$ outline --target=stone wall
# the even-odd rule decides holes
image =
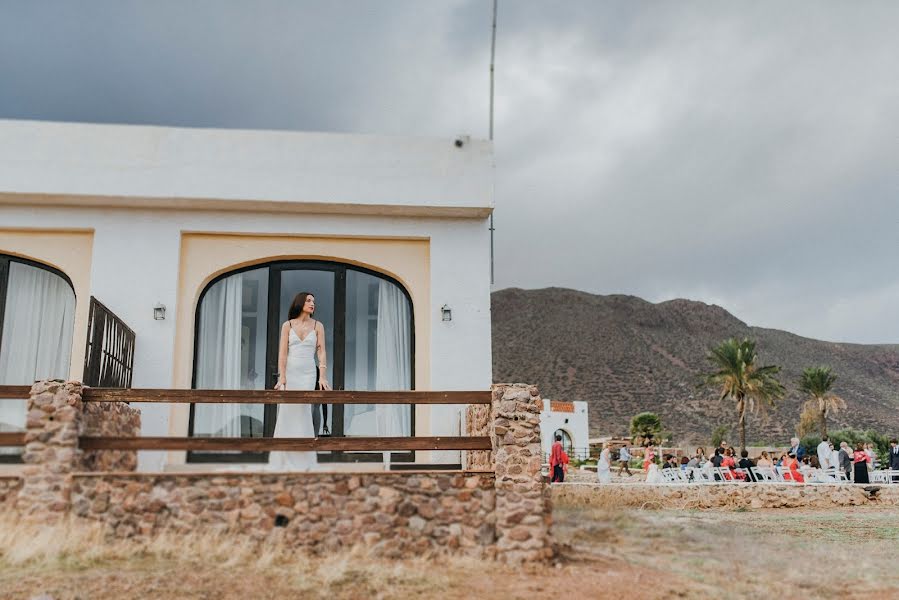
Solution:
[[[678,485],[565,483],[553,485],[551,491],[554,503],[559,506],[610,508],[632,507],[658,509],[729,509],[830,508],[846,506],[899,506],[899,485],[811,484],[770,484]]]
[[[140,410],[122,402],[104,403],[88,403],[83,404],[81,435],[127,437],[140,437],[141,423]],[[135,471],[137,467],[137,451],[106,450],[104,451],[85,451],[81,457],[81,471]]]
[[[493,421],[492,406],[485,404],[472,404],[466,408],[465,435],[479,437],[492,436],[491,428]],[[480,470],[493,471],[495,459],[494,450],[465,451],[463,457],[464,462],[463,468],[467,470]],[[497,392],[495,388],[492,393],[496,397]]]
[[[488,473],[390,472],[386,473],[275,473],[139,474],[79,474],[74,477],[72,508],[76,516],[106,523],[117,536],[149,536],[164,529],[178,532],[231,531],[261,539],[277,537],[291,544],[318,551],[363,544],[388,557],[413,556],[429,551],[448,549],[479,557],[494,556],[495,504],[494,476]]]
[[[82,403],[82,385],[76,382],[48,381],[34,384],[29,401],[22,483],[0,483],[0,504],[14,505],[21,517],[46,523],[69,516],[105,523],[115,536],[151,536],[164,529],[192,533],[222,529],[261,539],[275,536],[292,544],[317,550],[365,544],[388,556],[414,556],[430,550],[447,550],[514,563],[547,560],[554,554],[550,537],[551,509],[548,485],[542,476],[539,414],[543,403],[535,387],[521,384],[494,385],[491,406],[482,405],[472,420],[478,434],[491,436],[493,451],[481,452],[476,467],[462,472],[312,473],[220,472],[181,474],[136,473],[136,453],[113,451],[82,452],[77,443],[80,435],[133,436],[140,434],[140,412],[122,403]]]
[[[0,476],[0,510],[12,509],[15,507],[18,494],[22,484],[22,479],[18,476]]]
[[[87,431],[108,433],[112,435],[136,435],[140,430],[139,411],[119,402],[105,407],[92,406],[86,410],[82,398],[82,386],[79,382],[39,381],[32,386],[27,405],[25,445],[23,456],[22,485],[17,495],[16,507],[23,518],[45,522],[61,519],[69,513],[72,474],[90,467],[107,465],[134,469],[137,463],[133,453],[113,452],[110,457],[99,459],[91,453],[85,453],[78,447],[78,437]]]
[[[553,554],[550,532],[552,507],[549,487],[541,473],[542,456],[539,418],[542,402],[536,387],[523,384],[498,384],[493,386],[492,418],[491,433],[493,441],[496,483],[496,521],[497,551],[507,562],[526,562],[548,560]]]

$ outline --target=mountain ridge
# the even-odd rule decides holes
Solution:
[[[829,417],[829,427],[873,428],[892,436],[899,428],[899,344],[859,344],[817,340],[782,330],[750,326],[718,305],[680,298],[655,303],[627,294],[600,295],[564,288],[553,287],[534,290],[508,288],[492,293],[494,378],[499,381],[526,381],[537,385],[544,397],[565,400],[584,400],[590,405],[590,435],[626,434],[631,415],[647,410],[661,414],[665,428],[680,442],[704,441],[719,424],[734,428],[737,413],[730,403],[720,400],[714,390],[699,387],[703,373],[709,370],[706,354],[711,347],[730,337],[758,339],[760,363],[782,366],[781,378],[788,395],[766,414],[749,417],[748,439],[760,441],[783,441],[794,433],[804,398],[798,389],[798,379],[805,366],[832,365],[838,377],[834,391],[848,402],[847,410]]]

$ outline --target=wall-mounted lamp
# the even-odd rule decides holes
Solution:
[[[166,307],[162,303],[158,303],[153,309],[153,314],[154,320],[165,320]]]
[[[441,308],[442,321],[447,322],[452,320],[452,310],[448,305],[444,304]]]

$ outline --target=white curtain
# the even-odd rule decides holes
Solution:
[[[241,343],[243,275],[235,274],[222,280],[210,288],[204,296],[200,312],[196,386],[199,389],[241,389]],[[194,416],[194,435],[209,435],[225,437],[239,437],[241,433],[241,404],[196,404]]]
[[[410,361],[411,344],[409,307],[405,296],[399,288],[389,282],[383,280],[379,283],[378,306],[378,321],[376,345],[377,353],[376,390],[383,391],[409,390],[411,382]],[[378,436],[405,436],[411,434],[410,411],[408,405],[389,405],[379,404],[374,407]]]
[[[68,283],[62,278],[47,270],[16,262],[10,262],[2,340],[0,340],[0,385],[28,385],[39,379],[65,379],[69,376],[74,323],[75,295]],[[25,423],[25,403],[21,400],[0,400],[0,431],[21,430]]]

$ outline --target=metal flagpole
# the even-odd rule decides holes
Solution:
[[[489,140],[492,142],[494,138],[494,82],[495,60],[497,10],[498,0],[493,0],[493,13],[492,26],[491,49],[489,77],[490,84],[489,89]],[[492,286],[495,282],[494,271],[494,215],[492,210],[489,221],[490,241],[490,282]]]

